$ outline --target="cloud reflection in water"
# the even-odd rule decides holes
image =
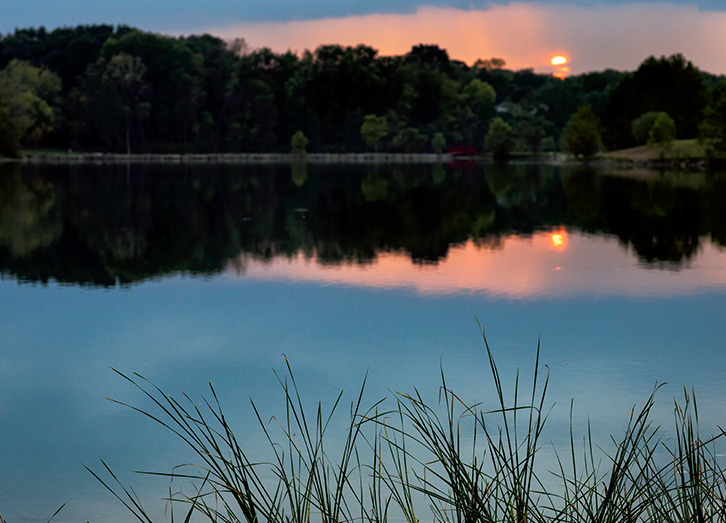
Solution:
[[[268,281],[293,281],[387,289],[410,288],[424,295],[438,295],[464,293],[479,293],[514,298],[581,295],[639,297],[687,295],[709,288],[726,287],[726,252],[709,242],[702,246],[694,261],[677,270],[645,266],[613,237],[588,235],[582,232],[557,228],[550,231],[541,231],[528,236],[505,236],[494,245],[478,244],[472,240],[450,248],[447,257],[437,264],[414,264],[408,254],[401,252],[380,252],[372,264],[363,265],[348,263],[333,266],[320,263],[315,257],[307,259],[301,252],[291,258],[280,258],[263,262],[244,256],[236,266],[245,268],[236,272],[245,278]],[[235,275],[235,268],[228,271]]]

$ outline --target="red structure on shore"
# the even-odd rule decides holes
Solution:
[[[459,146],[457,147],[449,147],[447,150],[448,154],[455,156],[476,156],[477,152],[476,148],[469,146]]]

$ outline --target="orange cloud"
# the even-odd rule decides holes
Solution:
[[[376,261],[369,265],[344,264],[335,266],[323,265],[300,254],[292,259],[278,258],[265,262],[243,257],[234,266],[245,268],[239,273],[242,278],[259,280],[307,282],[384,289],[412,289],[425,295],[441,295],[459,293],[482,293],[513,298],[582,294],[597,295],[642,296],[679,295],[697,292],[705,288],[726,288],[726,252],[709,243],[704,246],[696,261],[680,272],[643,268],[633,253],[623,249],[616,238],[600,238],[556,228],[552,231],[536,233],[531,237],[511,237],[504,239],[501,248],[480,247],[471,241],[450,249],[447,258],[435,266],[420,266],[413,264],[409,256],[402,253],[380,253]],[[233,266],[229,272],[235,274]]]
[[[562,54],[567,57],[573,73],[610,68],[632,71],[648,55],[665,55],[680,52],[702,69],[715,73],[726,73],[726,13],[702,11],[695,7],[674,5],[669,3],[582,7],[560,4],[514,3],[507,5],[495,5],[490,8],[466,10],[438,7],[422,7],[412,14],[377,14],[301,21],[246,24],[224,27],[206,28],[208,32],[230,39],[242,36],[253,47],[269,47],[276,51],[315,49],[319,44],[336,43],[344,45],[368,44],[378,49],[385,55],[403,54],[419,43],[437,44],[448,50],[451,57],[471,64],[479,58],[502,57],[507,61],[507,67],[515,69],[533,67],[542,72],[551,72],[551,56]]]

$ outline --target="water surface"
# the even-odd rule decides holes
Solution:
[[[702,424],[710,431],[723,422],[726,321],[726,175],[700,172],[603,171],[534,165],[489,166],[143,166],[1,166],[0,178],[0,427],[0,514],[11,523],[46,519],[66,500],[57,521],[130,521],[122,507],[80,465],[100,469],[100,457],[135,486],[154,514],[163,517],[166,482],[132,475],[131,470],[168,470],[191,458],[184,448],[147,419],[106,399],[110,397],[145,406],[141,395],[108,368],[141,373],[171,393],[200,398],[211,380],[251,448],[264,448],[251,427],[250,395],[266,415],[279,414],[283,404],[272,369],[283,370],[287,354],[307,400],[330,403],[341,388],[352,394],[368,370],[367,400],[417,387],[435,403],[441,364],[456,392],[472,401],[492,401],[493,391],[477,321],[481,322],[509,385],[518,366],[529,374],[539,337],[551,375],[550,401],[556,402],[548,435],[557,443],[565,439],[571,397],[580,429],[589,417],[598,436],[621,432],[633,405],[644,402],[656,382],[670,383],[660,391],[656,417],[666,424],[684,384],[696,387]]]

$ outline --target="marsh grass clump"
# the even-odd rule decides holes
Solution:
[[[538,344],[530,386],[524,386],[517,371],[513,391],[507,394],[490,346],[483,337],[495,395],[491,405],[469,403],[450,387],[442,370],[438,401],[430,402],[416,389],[374,402],[368,409],[363,404],[365,381],[351,403],[343,434],[328,435],[342,406],[342,391],[329,410],[305,408],[289,362],[284,375],[277,375],[285,401],[284,417],[265,421],[252,403],[259,427],[271,450],[271,460],[249,455],[228,422],[214,389],[210,384],[211,399],[198,406],[187,397],[179,402],[139,375],[123,376],[144,393],[159,414],[130,405],[183,439],[199,459],[195,464],[176,467],[169,473],[155,473],[193,485],[192,494],[169,490],[170,515],[180,506],[184,511],[184,521],[326,523],[361,521],[370,523],[435,521],[463,523],[617,523],[699,523],[726,521],[726,476],[717,459],[716,445],[724,439],[724,431],[704,439],[699,434],[696,395],[684,389],[684,401],[674,402],[675,430],[670,438],[650,420],[658,385],[640,409],[634,407],[623,435],[602,448],[593,444],[590,425],[581,445],[572,428],[573,406],[570,407],[570,448],[563,453],[554,448],[555,470],[543,470],[537,459],[548,442],[542,435],[551,407],[546,399],[550,373],[541,364]],[[141,522],[152,522],[132,488],[123,485],[104,463],[108,480],[91,471]]]
[[[276,440],[253,402],[252,407],[261,429],[275,456],[271,462],[258,462],[247,454],[227,421],[216,393],[210,383],[211,400],[197,406],[187,396],[183,403],[166,394],[140,375],[130,377],[118,373],[142,391],[161,412],[158,416],[142,409],[122,403],[156,421],[186,442],[200,460],[196,463],[176,467],[172,473],[150,473],[193,484],[194,495],[170,491],[168,500],[172,508],[181,505],[185,510],[185,521],[196,515],[215,522],[309,522],[312,513],[319,514],[321,522],[351,521],[360,515],[349,505],[352,470],[361,470],[358,458],[357,440],[363,426],[358,420],[367,416],[361,409],[365,379],[357,400],[351,405],[350,420],[340,453],[333,459],[325,449],[327,429],[342,399],[342,391],[330,411],[324,414],[320,404],[310,419],[303,405],[289,362],[286,376],[277,375],[283,390],[285,401],[285,417],[280,420],[274,419],[284,436],[282,442]],[[100,481],[142,522],[152,522],[133,489],[122,484],[107,465],[102,463],[116,486],[112,486],[93,471],[88,469]]]

